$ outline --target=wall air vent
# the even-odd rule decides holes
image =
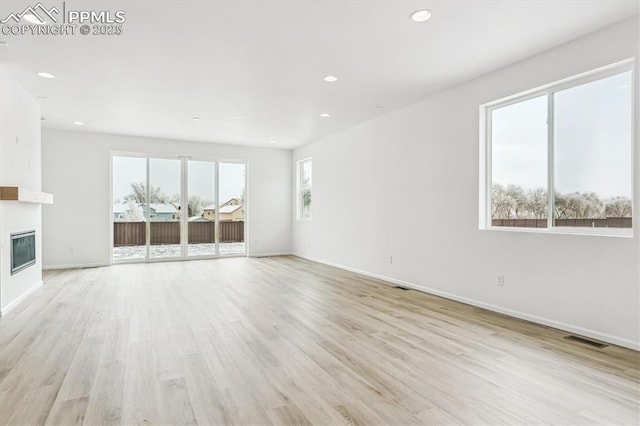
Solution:
[[[408,291],[412,289],[406,287],[400,286],[394,286],[394,288],[399,289],[404,291]]]
[[[570,336],[565,336],[564,339],[565,339],[581,343],[595,347],[601,349],[607,347],[608,345],[603,343],[592,340],[583,337],[572,335],[568,335]]]

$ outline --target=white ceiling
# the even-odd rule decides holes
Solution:
[[[1,60],[32,95],[48,97],[41,100],[45,127],[201,141],[288,148],[297,147],[415,101],[430,94],[504,66],[637,14],[639,1],[554,1],[137,1],[67,1],[67,8],[127,11],[122,36],[0,36],[9,45],[0,47]],[[432,19],[424,23],[415,23],[408,18],[411,11],[421,8],[432,9]],[[3,19],[9,12],[22,10],[29,2],[1,1],[0,10]],[[57,78],[48,81],[35,75],[39,70],[53,73]],[[340,79],[334,83],[325,83],[322,78],[330,73]],[[85,127],[73,126],[74,121],[86,122]],[[320,118],[322,112],[331,112],[331,118]],[[48,7],[62,2],[42,1]]]

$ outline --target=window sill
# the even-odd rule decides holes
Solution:
[[[489,226],[479,229],[485,231],[515,232],[526,233],[551,234],[566,235],[600,236],[601,237],[612,237],[633,238],[633,228],[593,228],[571,227],[538,228],[512,227],[501,227]]]

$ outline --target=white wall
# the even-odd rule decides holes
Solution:
[[[36,101],[13,79],[4,66],[0,66],[0,186],[19,186],[40,191],[41,185],[41,153],[40,108]],[[41,205],[10,201],[1,201],[0,206],[0,313],[4,314],[31,291],[42,284]],[[10,233],[36,230],[36,264],[25,269],[11,276],[11,248]]]
[[[293,250],[297,255],[384,277],[430,292],[630,347],[640,348],[640,186],[638,182],[639,150],[637,141],[640,127],[636,114],[636,134],[634,238],[483,231],[478,229],[479,147],[479,105],[497,99],[638,55],[638,19],[624,22],[454,88],[294,151],[292,162],[305,157],[313,157],[313,218],[311,222],[294,221]],[[505,287],[496,287],[497,273],[505,274]],[[389,254],[393,254],[393,264],[386,262]]]
[[[44,267],[86,266],[110,264],[110,155],[111,151],[191,156],[196,157],[247,160],[248,189],[247,194],[248,218],[248,231],[246,236],[249,255],[289,253],[291,249],[291,178],[289,170],[291,151],[287,150],[253,148],[227,145],[178,141],[138,137],[43,129],[42,143],[43,161],[43,191],[54,193],[56,202],[43,208],[43,251]]]

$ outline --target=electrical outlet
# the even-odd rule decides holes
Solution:
[[[392,264],[393,262],[393,257],[392,255],[388,255],[388,263]]]
[[[501,286],[500,287],[504,286],[504,275],[500,274],[498,275],[497,276],[497,286]]]

